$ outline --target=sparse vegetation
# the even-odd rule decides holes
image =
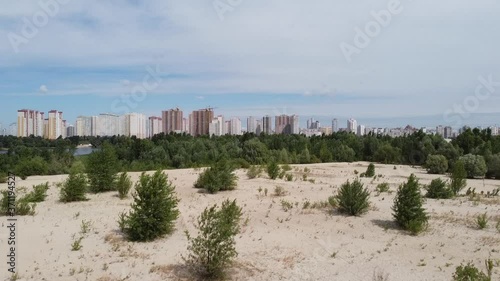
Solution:
[[[341,186],[336,197],[338,204],[340,210],[351,215],[356,216],[361,214],[367,211],[370,205],[369,200],[369,196],[370,194],[366,188],[363,188],[363,184],[357,179],[351,183],[348,181]]]
[[[71,245],[71,250],[74,251],[79,251],[82,247],[81,242],[83,239],[83,237],[79,237],[79,238],[73,241]]]
[[[33,191],[32,191],[24,196],[24,197],[19,200],[21,200],[32,203],[43,202],[47,196],[47,192],[49,188],[49,183],[47,182],[42,184],[36,185],[33,186]]]
[[[262,167],[259,165],[252,165],[247,171],[247,176],[249,179],[253,179],[259,177],[261,177],[260,176],[262,172]]]
[[[237,256],[237,252],[235,246],[235,236],[240,232],[240,221],[242,213],[241,208],[237,206],[236,201],[232,201],[226,200],[219,209],[217,205],[205,209],[198,219],[197,227],[198,231],[198,237],[192,237],[186,230],[186,234],[189,244],[188,248],[189,254],[185,260],[192,270],[204,278],[212,278],[223,277],[226,269],[231,263],[233,258]]]
[[[21,199],[17,199],[11,195],[9,198],[9,191],[5,190],[1,191],[2,197],[0,204],[0,216],[10,216],[15,209],[14,215],[22,216],[29,215],[34,216],[35,212],[36,203],[31,203],[25,200]]]
[[[481,229],[485,229],[487,227],[489,220],[487,213],[483,213],[485,214],[481,214],[476,217],[476,223],[478,228]]]
[[[286,195],[286,193],[285,189],[281,186],[276,186],[274,190],[274,194],[273,195],[277,197],[284,196]]]
[[[377,185],[376,190],[377,193],[380,193],[389,192],[390,190],[389,184],[385,182],[386,183],[381,183]]]
[[[491,277],[492,277],[493,264],[492,260],[489,259],[485,261],[487,272],[487,274],[481,271],[470,262],[466,265],[461,264],[461,265],[457,267],[455,272],[453,275],[453,280],[456,281],[492,281]]]
[[[168,234],[172,233],[174,227],[174,223],[180,213],[177,208],[178,200],[175,194],[175,187],[168,181],[168,177],[162,171],[158,170],[153,175],[141,174],[140,178],[135,187],[136,193],[133,194],[134,201],[132,205],[132,210],[127,214],[120,214],[119,223],[121,229],[128,239],[132,241],[150,241]]]
[[[406,183],[402,184],[398,189],[397,194],[394,200],[394,204],[392,208],[394,218],[399,225],[410,232],[415,235],[421,232],[427,227],[428,217],[423,206],[423,199],[421,195],[418,180],[413,173]]]

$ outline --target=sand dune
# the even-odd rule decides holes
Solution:
[[[383,174],[381,179],[362,178],[365,186],[372,191],[370,212],[360,217],[348,217],[327,209],[302,210],[303,202],[326,201],[346,179],[355,179],[354,169],[364,173],[368,163],[331,163],[306,166],[311,170],[308,177],[315,182],[301,181],[302,170],[306,165],[293,165],[296,180],[289,182],[282,180],[272,181],[264,177],[248,180],[243,169],[236,172],[239,177],[237,190],[213,195],[200,193],[192,186],[199,172],[191,169],[165,171],[175,186],[180,200],[180,217],[176,223],[176,230],[172,235],[150,243],[135,243],[124,241],[118,231],[117,220],[119,213],[128,210],[132,199],[120,200],[114,192],[87,196],[91,199],[86,202],[64,204],[58,201],[59,191],[51,184],[47,200],[36,207],[36,216],[18,217],[18,270],[21,280],[190,280],[183,267],[182,255],[186,255],[187,240],[183,231],[195,232],[194,221],[204,208],[227,198],[236,199],[244,211],[242,232],[237,239],[238,257],[229,277],[234,280],[372,280],[374,272],[386,273],[389,280],[450,280],[456,266],[463,262],[472,261],[484,271],[484,260],[488,258],[500,259],[500,235],[494,225],[500,218],[500,197],[474,202],[465,197],[448,200],[427,200],[425,205],[431,217],[429,230],[418,236],[411,236],[397,228],[392,219],[391,208],[395,193],[377,195],[374,191],[377,183],[388,182],[393,192],[413,172],[424,185],[439,176],[426,174],[423,170],[406,166],[376,165],[376,174]],[[44,182],[55,183],[65,179],[66,175],[52,176],[36,176],[17,181],[17,187],[27,187]],[[500,181],[486,180],[468,180],[468,186],[475,188],[477,193],[490,191],[500,186]],[[91,221],[91,231],[83,236],[81,251],[71,251],[71,242],[80,236],[82,220]],[[474,225],[475,215],[485,212],[492,217],[488,229],[478,230]],[[5,231],[6,217],[0,217],[2,228],[0,239],[2,258],[6,260],[4,252],[7,247]],[[276,185],[282,186],[288,194],[282,197],[271,196]],[[281,199],[293,203],[293,209],[284,211],[281,205]],[[0,261],[0,276],[7,276],[6,262]],[[131,173],[132,180],[136,181],[141,173]],[[493,275],[500,280],[498,266]],[[0,184],[0,190],[6,189],[6,184]],[[266,187],[269,193],[264,196]]]

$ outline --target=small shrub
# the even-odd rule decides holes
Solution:
[[[261,177],[260,176],[262,172],[262,167],[260,166],[254,165],[250,167],[247,172],[247,176],[249,179],[253,179],[259,177]]]
[[[500,220],[499,220],[496,225],[496,228],[499,233],[500,233]]]
[[[303,170],[304,173],[309,173],[312,171],[307,167],[306,166]]]
[[[34,203],[39,202],[43,202],[47,196],[47,191],[49,188],[49,184],[47,181],[46,183],[33,186],[33,191],[32,191],[26,195],[21,199],[25,201]]]
[[[476,223],[479,229],[485,229],[487,227],[489,220],[487,213],[483,213],[485,214],[481,214],[476,217]]]
[[[282,170],[281,170],[278,176],[279,179],[283,179],[285,177],[286,173],[286,171]]]
[[[29,215],[34,216],[35,212],[36,203],[31,203],[27,201],[22,198],[18,200],[14,197],[9,197],[9,191],[5,190],[1,191],[2,197],[0,204],[0,216],[8,216],[15,215],[22,216]],[[10,213],[15,210],[15,214]]]
[[[340,210],[349,214],[355,216],[359,215],[367,211],[370,205],[369,202],[369,196],[370,194],[366,188],[363,189],[363,184],[357,179],[351,183],[348,181],[341,186],[336,197]]]
[[[279,166],[275,161],[271,161],[267,166],[267,172],[270,179],[275,180],[279,176],[281,168]]]
[[[389,192],[390,188],[388,183],[381,183],[377,185],[376,190],[379,193]]]
[[[281,200],[281,204],[282,208],[285,212],[289,212],[287,211],[293,208],[293,204],[292,203],[285,200]]]
[[[237,185],[237,177],[234,172],[234,168],[225,160],[220,160],[214,165],[209,168],[200,174],[197,180],[194,185],[195,188],[202,188],[213,194],[219,191],[234,190]]]
[[[446,182],[444,182],[441,178],[437,178],[437,179],[432,180],[430,184],[427,186],[425,188],[427,192],[425,196],[428,198],[437,199],[448,199],[452,197],[453,197],[453,191],[449,188],[446,186]]]
[[[367,168],[366,172],[365,173],[365,177],[371,177],[375,176],[375,167],[373,163],[370,163]]]
[[[286,178],[285,176],[286,180],[287,181],[293,181],[293,175],[291,174],[286,174]]]
[[[281,166],[281,169],[286,172],[291,171],[292,169],[292,167],[290,165],[286,164],[285,164]]]
[[[311,206],[311,202],[307,200],[308,201],[303,202],[303,209],[307,209]]]
[[[354,170],[354,174],[357,175],[360,173],[356,170]]]
[[[63,183],[60,192],[60,200],[63,202],[67,202],[84,201],[88,200],[85,195],[88,188],[88,182],[85,174],[81,173],[70,173],[67,179]]]
[[[398,189],[397,194],[394,200],[394,204],[392,208],[394,218],[399,225],[410,232],[415,235],[422,231],[427,227],[428,217],[423,206],[423,199],[421,195],[418,180],[413,173],[406,183],[402,184]]]
[[[130,178],[127,174],[127,173],[124,172],[120,174],[116,183],[116,187],[118,191],[119,198],[121,199],[125,199],[127,197],[130,190],[132,186],[132,182]]]
[[[81,237],[73,241],[73,243],[71,245],[72,248],[70,249],[73,251],[79,251],[82,247],[81,242],[83,239],[83,237]]]
[[[274,190],[274,196],[278,197],[283,196],[287,195],[286,194],[286,193],[285,189],[281,186],[276,186]]]
[[[266,197],[268,193],[268,189],[266,187],[264,190],[264,194]]]
[[[175,195],[175,187],[168,181],[168,177],[162,171],[158,170],[151,176],[144,173],[141,174],[140,178],[135,187],[136,191],[133,196],[134,200],[131,211],[127,214],[120,215],[118,223],[120,227],[128,239],[132,241],[150,241],[168,234],[172,233],[179,212],[177,208],[178,200]]]
[[[237,252],[235,246],[235,236],[240,232],[241,208],[237,206],[236,201],[231,201],[227,200],[222,203],[220,210],[217,205],[205,209],[198,219],[197,223],[198,237],[191,237],[186,230],[186,234],[189,244],[188,248],[189,254],[185,260],[187,264],[191,269],[204,278],[208,278],[223,277],[225,269],[231,264],[233,258],[237,256]]]
[[[0,183],[7,183],[8,177],[6,176],[8,175],[2,172],[0,172]]]
[[[461,264],[461,265],[457,267],[455,272],[453,275],[453,280],[456,281],[491,281],[491,273],[493,265],[492,261],[490,260],[486,260],[487,269],[488,271],[488,275],[487,275],[474,266],[472,262],[470,262],[466,265]]]
[[[448,169],[448,161],[445,156],[441,155],[429,155],[427,158],[425,165],[428,173],[433,174],[445,174]]]
[[[334,208],[338,207],[338,203],[336,198],[334,197],[336,196],[329,196],[328,198],[328,202],[330,206]]]
[[[91,221],[82,220],[81,224],[81,228],[80,233],[82,234],[86,234],[90,231],[92,223]]]

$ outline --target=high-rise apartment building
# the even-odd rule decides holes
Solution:
[[[61,112],[56,110],[52,110],[48,112],[48,119],[44,119],[44,137],[50,139],[56,139],[60,136],[63,136],[62,137],[66,134],[65,129],[66,131],[65,124],[65,120],[63,120],[63,112]]]
[[[76,135],[79,136],[96,136],[96,132],[97,128],[95,128],[96,126],[96,116],[89,117],[85,116],[78,116],[76,120]]]
[[[257,120],[253,117],[251,116],[247,118],[247,133],[252,133],[256,134],[256,130]]]
[[[262,132],[262,120],[256,120],[255,133],[256,135],[260,135]]]
[[[321,127],[320,122],[314,119],[315,118],[311,118],[307,120],[307,129],[316,130],[317,130]]]
[[[357,122],[356,120],[351,118],[352,119],[347,120],[347,132],[351,133],[355,133],[356,135],[357,129]]]
[[[163,132],[167,134],[172,133],[170,132],[180,133],[184,131],[183,124],[183,111],[178,108],[174,109],[171,109],[167,111],[162,111]]]
[[[214,135],[217,136],[221,136],[225,134],[225,126],[224,117],[221,115],[220,115],[213,119],[209,125],[209,134],[210,136]]]
[[[453,131],[452,127],[448,126],[444,127],[444,133],[443,135],[445,139],[451,139],[453,136]]]
[[[17,137],[28,137],[32,135],[41,137],[45,134],[43,133],[44,125],[43,127],[44,118],[44,114],[45,113],[33,110],[24,109],[18,110],[17,123]]]
[[[120,126],[120,116],[114,114],[110,114],[105,113],[98,115],[96,121],[97,125],[97,136],[110,136],[119,135],[120,131],[120,127],[124,127],[122,126],[124,125]]]
[[[366,129],[364,125],[358,125],[357,130],[357,135],[359,136],[363,136],[365,135],[365,131]]]
[[[445,137],[445,133],[444,128],[442,125],[440,125],[436,127],[436,134],[440,136]]]
[[[234,135],[240,135],[242,134],[242,130],[241,121],[239,118],[234,117],[230,119],[230,130],[229,134]]]
[[[68,125],[66,131],[67,132],[66,135],[68,137],[72,137],[76,135],[76,128],[72,125]]]
[[[262,133],[270,135],[271,133],[272,135],[272,120],[270,116],[267,115],[263,117],[262,122]]]
[[[280,116],[276,116],[275,119],[275,133],[278,134],[298,134],[299,132],[299,120],[297,115],[287,116],[289,115],[282,115]]]
[[[332,122],[332,131],[333,133],[337,133],[339,130],[338,125],[338,121],[337,119],[333,119]]]
[[[148,124],[147,129],[148,137],[150,138],[154,136],[163,132],[163,121],[161,117],[157,117],[153,116],[148,118]]]
[[[124,135],[129,137],[134,136],[139,139],[143,139],[146,138],[146,118],[144,114],[136,113],[130,113],[125,115]]]
[[[209,126],[214,117],[214,113],[212,109],[210,108],[206,108],[208,109],[203,109],[195,111],[193,111],[190,115],[189,125],[190,129],[190,134],[193,136],[208,135],[209,133]]]

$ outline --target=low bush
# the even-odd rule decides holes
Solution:
[[[436,179],[432,180],[430,184],[425,187],[425,189],[427,192],[425,196],[428,198],[437,199],[448,199],[452,197],[453,197],[453,192],[440,177]]]
[[[481,229],[485,229],[487,227],[489,220],[487,213],[483,213],[485,214],[481,214],[476,217],[476,223],[478,228]]]
[[[338,204],[340,210],[351,215],[356,216],[366,212],[370,206],[369,199],[370,194],[366,188],[363,188],[363,184],[357,179],[351,183],[348,181],[341,186],[336,197]]]
[[[267,166],[267,171],[269,178],[273,180],[277,179],[280,174],[281,170],[280,166],[274,161],[271,161]]]
[[[455,272],[453,275],[453,280],[456,281],[492,281],[491,277],[493,268],[493,261],[489,259],[485,261],[487,272],[487,274],[481,271],[470,262],[466,265],[461,264],[461,265],[457,267]]]
[[[448,161],[445,156],[441,155],[429,155],[427,158],[425,165],[426,168],[428,173],[433,174],[445,174],[448,169]]]
[[[247,176],[249,179],[253,179],[259,177],[261,177],[260,176],[262,172],[262,167],[257,165],[252,165],[247,171]]]
[[[274,190],[274,194],[273,195],[278,197],[283,196],[287,195],[286,194],[286,193],[285,189],[281,186],[276,186]]]
[[[365,177],[371,177],[375,176],[375,167],[373,163],[370,163],[367,168],[366,172],[364,174]]]
[[[88,200],[86,197],[86,193],[88,189],[88,181],[86,175],[83,173],[77,173],[71,172],[66,180],[62,183],[60,191],[60,201],[65,202],[69,202],[84,201]]]
[[[376,190],[379,193],[389,192],[390,190],[389,184],[387,183],[381,183],[377,185]]]
[[[220,160],[214,165],[209,168],[200,174],[197,180],[194,185],[195,188],[202,188],[213,194],[219,191],[234,190],[237,185],[237,177],[234,173],[234,168],[230,166],[226,160]]]
[[[24,196],[21,200],[24,200],[32,203],[43,202],[47,196],[47,192],[49,188],[49,184],[47,181],[46,183],[33,186],[33,191],[32,191]]]
[[[31,203],[25,200],[20,199],[16,201],[16,198],[11,195],[13,197],[9,197],[9,191],[5,190],[1,192],[2,196],[0,203],[0,216],[22,216],[29,215],[34,216],[35,212],[36,203]]]

